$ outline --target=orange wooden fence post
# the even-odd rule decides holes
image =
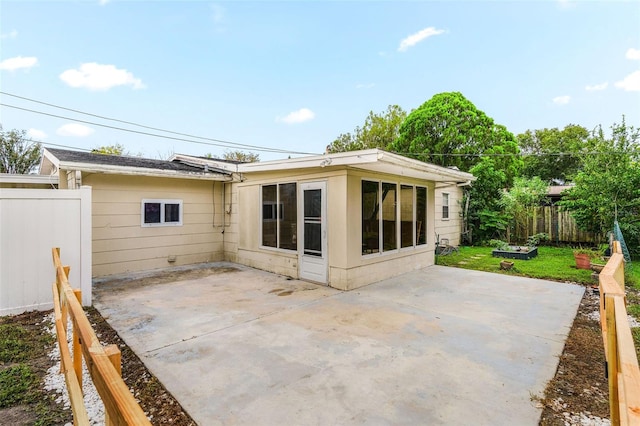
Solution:
[[[112,344],[105,347],[104,349],[110,361],[116,370],[119,376],[122,376],[121,361],[121,353],[119,349],[116,344]],[[105,425],[110,426],[115,423],[111,420],[111,416],[107,407],[105,405]]]
[[[619,367],[618,363],[617,344],[615,300],[616,296],[605,293],[605,303],[606,323],[607,327],[606,331],[607,367],[609,390],[610,415],[611,423],[613,426],[620,425],[618,376]]]
[[[79,331],[77,321],[73,317],[73,360],[74,368],[79,384],[79,385],[82,390],[82,383],[83,379],[82,374],[82,350]],[[82,292],[78,288],[73,290],[77,300],[81,303],[82,296]]]

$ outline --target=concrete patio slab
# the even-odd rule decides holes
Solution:
[[[553,377],[584,290],[581,286],[436,266],[413,272],[349,292],[343,292],[229,263],[218,263],[228,271],[197,279],[142,286],[107,282],[94,285],[94,305],[151,370],[199,424],[301,425],[332,424],[414,424],[537,425],[541,412],[531,398],[542,395],[547,381]]]

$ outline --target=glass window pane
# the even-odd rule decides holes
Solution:
[[[161,223],[161,203],[145,203],[144,208],[144,223]]]
[[[179,212],[180,205],[178,204],[165,204],[164,208],[165,212],[165,222],[179,222],[180,220],[180,210]]]
[[[321,222],[305,222],[304,227],[304,253],[308,255],[320,256],[322,255],[321,238]]]
[[[277,189],[276,185],[268,185],[262,187],[262,210],[263,214],[262,223],[262,246],[277,247],[276,233],[277,229],[277,225],[275,207],[277,204]]]
[[[379,252],[379,209],[378,198],[379,186],[378,182],[367,181],[362,180],[362,253],[365,254]]]
[[[390,183],[382,183],[382,209],[383,231],[383,251],[385,251],[397,249],[396,225],[396,219],[397,185]]]
[[[316,189],[314,190],[304,190],[304,214],[305,218],[321,218],[321,189]]]
[[[416,187],[416,245],[423,245],[427,242],[426,238],[427,212],[427,189],[424,187]]]
[[[442,210],[442,218],[444,219],[448,219],[449,217],[449,194],[443,192],[442,197],[442,203],[443,201]]]
[[[279,202],[278,207],[280,211],[278,212],[279,222],[279,230],[278,247],[284,249],[297,250],[297,194],[296,183],[278,184],[279,192]]]
[[[401,205],[400,213],[401,217],[401,248],[413,246],[413,193],[413,186],[401,185],[400,201]]]

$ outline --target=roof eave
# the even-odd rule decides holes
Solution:
[[[76,170],[87,173],[113,174],[135,176],[163,177],[170,178],[219,181],[227,181],[232,179],[231,174],[195,172],[189,172],[173,170],[168,170],[134,167],[106,165],[93,164],[89,163],[60,162],[57,168],[67,170]]]

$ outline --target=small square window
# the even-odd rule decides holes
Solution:
[[[154,200],[146,199],[142,200],[141,213],[142,221],[141,226],[145,227],[160,226],[182,226],[182,200]]]

